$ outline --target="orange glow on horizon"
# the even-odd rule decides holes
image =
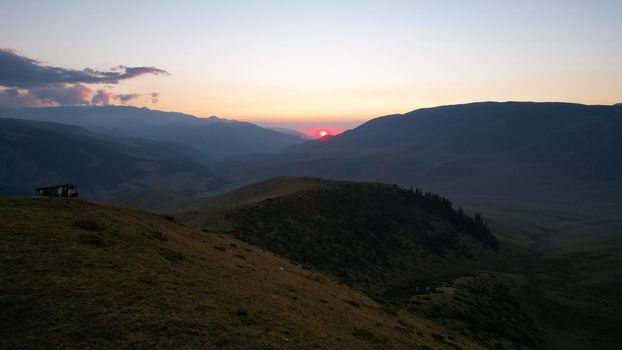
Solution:
[[[316,128],[305,130],[302,132],[309,136],[315,138],[323,139],[326,138],[340,134],[346,130],[341,129],[327,128],[322,127],[324,128]]]

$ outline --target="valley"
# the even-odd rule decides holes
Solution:
[[[2,197],[1,204],[3,246],[2,319],[7,319],[4,348],[28,343],[33,348],[134,348],[262,348],[577,349],[612,349],[622,341],[615,330],[622,328],[621,275],[622,251],[617,151],[618,109],[560,104],[483,104],[444,107],[379,118],[336,137],[291,144],[271,153],[207,155],[188,133],[179,143],[162,140],[139,127],[122,132],[103,122],[116,115],[122,125],[132,120],[140,126],[153,116],[163,130],[188,123],[227,124],[224,120],[197,121],[190,116],[129,109],[84,109],[89,117],[74,125],[20,118],[1,118],[0,193],[13,196],[28,195],[36,186],[62,180],[77,183],[81,197],[95,202],[54,198]],[[525,140],[506,139],[500,148],[498,138],[482,139],[478,135],[499,134],[516,120],[507,109],[546,119],[550,129],[564,129],[563,136],[524,132]],[[39,120],[68,113],[64,122],[73,123],[81,109],[37,111]],[[529,132],[533,126],[513,125]],[[496,118],[504,119],[495,126],[489,124]],[[585,137],[602,141],[591,145]],[[439,128],[440,121],[454,128]],[[222,145],[235,143],[235,136]],[[557,113],[574,117],[556,118]]]
[[[366,256],[366,262],[374,264],[373,258],[384,245],[357,248],[359,238],[346,239],[348,232],[357,232],[355,226],[339,225],[338,237],[344,237],[349,247],[346,251],[336,242],[326,243],[319,233],[330,235],[331,227],[342,221],[335,217],[327,218],[335,209],[309,195],[314,191],[331,191],[331,186],[351,186],[356,183],[332,182],[315,178],[280,177],[244,187],[215,198],[193,203],[194,207],[173,215],[183,221],[235,236],[243,240],[279,253],[310,268],[326,272],[335,278],[397,308],[424,315],[491,348],[514,347],[556,349],[562,347],[570,349],[610,349],[621,341],[614,330],[622,325],[621,299],[618,294],[620,262],[622,251],[619,239],[620,221],[592,221],[540,211],[516,213],[495,209],[481,210],[488,220],[491,230],[499,240],[499,251],[446,263],[447,256],[430,255],[410,262],[398,259],[402,265],[395,272],[389,263],[400,255],[393,254],[380,260],[386,266],[378,276],[387,277],[390,283],[383,287],[382,279],[365,272],[365,263],[348,260],[348,256]],[[393,213],[375,212],[373,200],[389,203],[376,193],[373,199],[342,201],[332,193],[329,198],[352,218],[367,217],[379,226],[385,240],[389,240],[391,229],[383,220],[392,221]],[[353,205],[371,209],[367,214],[356,214],[345,208]],[[308,212],[299,203],[312,203],[323,210]],[[328,254],[334,254],[340,258],[332,265]],[[422,269],[408,272],[408,265]],[[459,265],[461,270],[441,268]],[[398,219],[402,228],[407,219]],[[360,227],[372,228],[376,226],[365,224]],[[410,277],[400,281],[399,275]],[[468,214],[476,209],[466,208]]]
[[[407,1],[256,1],[89,1],[1,0],[0,9],[0,350],[622,350],[622,1]]]

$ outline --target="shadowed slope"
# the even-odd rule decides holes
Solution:
[[[316,178],[278,177],[241,188],[211,200],[202,207],[176,214],[179,219],[216,231],[232,234],[240,239],[265,248],[309,268],[325,273],[382,301],[437,320],[452,329],[469,335],[486,347],[536,348],[540,345],[538,333],[529,317],[525,316],[496,273],[484,272],[489,261],[495,259],[498,242],[481,218],[476,219],[453,209],[449,200],[418,190],[404,190],[387,184],[333,181]]]
[[[436,275],[440,272],[456,272],[499,247],[498,242],[486,227],[483,220],[478,221],[453,209],[450,202],[440,197],[418,191],[409,191],[385,184],[331,181],[315,178],[280,177],[244,187],[213,199],[204,206],[177,215],[182,220],[214,230],[229,232],[239,238],[264,247],[293,260],[329,273],[351,284],[378,291],[389,286]],[[456,264],[457,260],[465,264]]]

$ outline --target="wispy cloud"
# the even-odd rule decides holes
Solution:
[[[145,74],[164,75],[170,75],[167,71],[153,67],[129,67],[120,65],[107,71],[102,71],[89,68],[82,70],[76,70],[50,66],[44,66],[39,61],[19,55],[14,50],[8,49],[0,49],[0,85],[4,86],[22,88],[29,88],[42,85],[63,83],[72,84],[82,83],[83,84],[116,84],[122,80],[131,79]]]
[[[0,104],[11,106],[36,106],[75,105],[107,105],[114,99],[124,103],[143,96],[150,96],[152,103],[158,103],[159,93],[153,93],[141,94],[137,93],[125,94],[114,94],[101,88],[93,95],[93,90],[85,85],[104,84],[117,84],[122,81],[149,74],[166,76],[170,74],[166,71],[155,67],[131,67],[120,65],[104,71],[88,68],[81,70],[77,70],[44,65],[39,61],[20,55],[15,51],[10,49],[0,49]]]
[[[118,94],[111,97],[118,100],[122,103],[127,103],[132,100],[141,98],[142,97],[150,98],[152,103],[157,103],[159,100],[159,93],[147,93],[141,94],[137,93],[125,94]]]

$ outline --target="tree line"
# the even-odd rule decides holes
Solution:
[[[453,204],[450,200],[435,193],[425,192],[420,188],[414,188],[411,186],[407,192],[409,201],[429,212],[446,218],[459,228],[465,231],[488,246],[498,251],[499,246],[499,242],[496,237],[492,234],[489,228],[487,219],[480,213],[475,213],[473,217],[465,214],[462,208],[454,209]]]

